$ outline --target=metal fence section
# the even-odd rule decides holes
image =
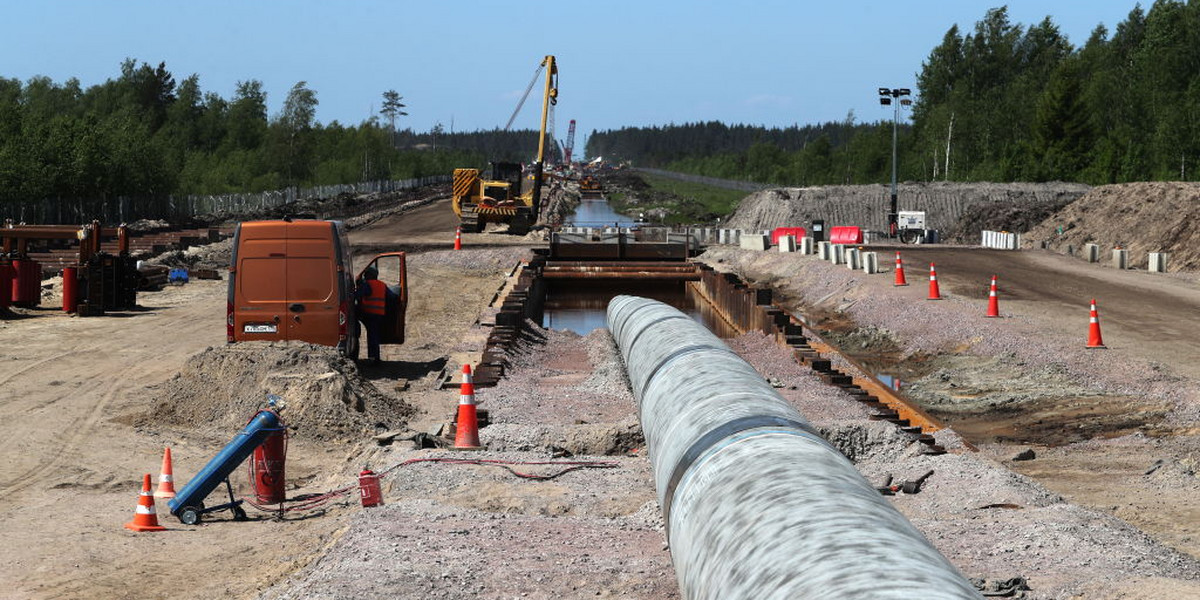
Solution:
[[[98,220],[107,225],[131,222],[140,219],[184,220],[201,215],[235,215],[273,208],[298,201],[330,198],[345,193],[357,194],[382,193],[412,189],[451,181],[450,175],[443,175],[401,180],[385,180],[304,188],[293,187],[281,190],[237,194],[173,196],[150,198],[136,198],[124,197],[91,200],[67,199],[52,199],[12,202],[0,204],[0,221],[11,218],[15,223],[40,224],[80,223]]]
[[[775,185],[744,181],[729,180],[697,175],[647,168],[638,168],[634,170],[649,174],[682,181],[707,185],[727,189],[750,192],[754,192],[773,187],[779,187]]]

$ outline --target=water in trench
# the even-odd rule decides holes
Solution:
[[[605,199],[584,199],[572,214],[565,219],[565,224],[586,227],[631,227],[637,224],[637,219],[614,211]]]
[[[645,297],[663,302],[680,310],[707,328],[719,337],[728,338],[737,335],[726,322],[719,317],[708,303],[683,281],[607,280],[557,279],[546,281],[543,326],[550,329],[564,329],[585,335],[599,328],[607,328],[607,304],[613,297],[624,294]]]

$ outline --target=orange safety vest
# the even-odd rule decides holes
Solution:
[[[370,287],[370,294],[361,299],[361,307],[364,313],[368,314],[381,316],[385,315],[386,288],[386,284],[378,280],[367,280],[365,283]]]

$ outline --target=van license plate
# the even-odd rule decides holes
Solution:
[[[246,324],[244,327],[244,333],[277,333],[277,324]]]

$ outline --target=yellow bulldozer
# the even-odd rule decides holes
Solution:
[[[452,190],[453,211],[459,216],[463,232],[482,232],[488,223],[508,223],[510,233],[524,235],[535,224],[540,214],[544,159],[548,114],[551,106],[556,103],[558,71],[554,55],[546,55],[526,92],[527,97],[543,68],[546,72],[537,158],[532,166],[531,183],[527,192],[522,190],[523,174],[520,164],[504,162],[491,162],[487,179],[482,177],[478,169],[468,168],[455,169]],[[523,97],[505,130],[510,126],[525,99]]]

